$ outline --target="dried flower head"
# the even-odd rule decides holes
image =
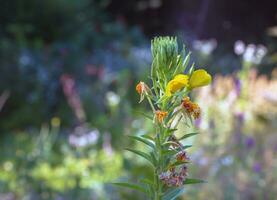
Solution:
[[[165,172],[163,172],[159,175],[159,179],[166,185],[169,187],[178,187],[183,185],[186,178],[188,174],[187,171],[187,167],[186,165],[182,165],[176,172],[175,168],[169,170]]]
[[[142,94],[143,89],[143,85],[146,83],[140,81],[137,85],[136,88],[136,92],[137,90],[138,94]]]
[[[188,176],[188,169],[186,165],[184,165],[181,167],[180,174],[181,175],[185,177]]]
[[[176,158],[176,160],[181,162],[188,161],[189,160],[189,156],[188,158],[186,151],[179,151],[181,152],[177,153]]]
[[[185,97],[182,102],[182,106],[184,107],[188,114],[192,115],[195,118],[193,119],[197,119],[199,118],[201,114],[201,110],[199,106],[198,105],[198,104],[191,102],[189,97]]]
[[[164,119],[168,114],[168,112],[159,110],[157,110],[156,113],[156,119],[161,123],[162,123]]]
[[[142,102],[144,98],[145,95],[150,95],[152,94],[150,89],[144,82],[140,81],[136,86],[136,90],[138,93],[139,95],[140,93],[140,101],[138,102]]]

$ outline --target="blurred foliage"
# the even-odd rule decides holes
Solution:
[[[277,98],[276,93],[277,83],[276,70],[273,71],[271,78],[268,78],[264,75],[258,75],[257,70],[253,68],[251,69],[245,68],[237,74],[223,76],[218,74],[214,79],[213,86],[199,90],[195,95],[196,100],[202,106],[203,114],[202,119],[197,124],[202,133],[200,138],[197,143],[193,159],[198,165],[200,169],[198,173],[192,169],[192,173],[197,173],[199,176],[206,177],[208,184],[199,187],[200,193],[191,188],[188,192],[186,196],[194,195],[198,199],[206,199],[207,194],[215,199],[274,199],[276,195],[276,188],[277,186],[275,182],[277,171],[276,149],[277,145],[276,130],[277,111],[276,108]]]
[[[138,57],[134,54],[143,54],[144,38],[137,28],[126,29],[121,22],[112,20],[108,16],[103,10],[106,5],[103,1],[89,1],[85,0],[77,1],[45,1],[41,2],[33,1],[22,1],[18,0],[8,4],[4,3],[1,12],[3,16],[0,46],[0,62],[1,68],[0,91],[8,90],[11,94],[9,100],[2,111],[0,126],[2,129],[21,128],[33,125],[39,126],[41,122],[49,120],[54,114],[63,119],[63,125],[72,123],[72,115],[65,103],[59,78],[66,73],[73,74],[78,81],[78,88],[87,83],[93,83],[99,78],[102,68],[105,67],[105,77],[106,86],[97,84],[92,88],[97,94],[95,98],[89,100],[91,104],[95,105],[100,101],[97,96],[102,95],[98,91],[114,87],[118,76],[113,74],[123,69],[132,70],[137,74],[142,73],[142,69],[137,69],[146,63]],[[28,113],[36,113],[35,117]],[[98,108],[104,107],[98,105]]]
[[[0,126],[2,137],[1,141],[3,149],[1,153],[0,198],[23,199],[92,199],[110,199],[113,189],[105,183],[110,182],[120,176],[124,164],[121,152],[117,152],[112,149],[122,147],[120,136],[126,132],[131,118],[132,101],[135,97],[132,91],[137,77],[144,73],[145,66],[150,62],[150,57],[146,54],[151,51],[146,46],[144,37],[138,28],[126,28],[122,22],[112,19],[104,9],[109,1],[59,1],[13,1],[0,7],[1,21],[0,62],[1,68],[0,79],[1,105]],[[36,130],[41,124],[50,121],[54,129],[49,129],[44,126],[40,131]],[[98,135],[91,131],[92,127],[96,127],[102,132]],[[2,91],[6,91],[6,99],[2,102]],[[112,196],[116,199],[120,199],[118,193]],[[123,195],[130,196],[129,192]]]
[[[56,199],[57,193],[67,199],[91,199],[85,195],[89,190],[99,188],[94,195],[100,195],[99,199],[107,199],[102,193],[98,194],[98,192],[104,189],[103,184],[112,181],[120,176],[122,169],[123,160],[122,155],[115,152],[110,152],[104,149],[99,151],[91,146],[86,148],[86,150],[80,149],[78,151],[66,143],[64,138],[60,139],[56,138],[58,131],[57,127],[50,128],[43,127],[38,135],[32,135],[24,133],[18,133],[16,139],[12,139],[8,136],[1,141],[1,145],[7,145],[7,141],[11,141],[8,148],[5,149],[5,152],[1,152],[0,180],[1,192],[13,192],[15,197],[22,198]]]

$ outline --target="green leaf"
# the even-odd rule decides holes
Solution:
[[[124,149],[128,151],[129,151],[138,155],[144,158],[150,162],[150,163],[154,165],[154,161],[152,160],[151,156],[148,155],[148,154],[138,150],[134,150],[129,148]]]
[[[155,139],[150,136],[145,134],[146,135],[141,135],[141,137],[143,137],[152,141],[155,142]]]
[[[138,184],[131,183],[117,182],[115,183],[113,183],[111,184],[115,185],[128,188],[136,190],[147,194],[147,190],[142,186]]]
[[[139,181],[141,182],[148,185],[153,186],[154,186],[154,184],[152,180],[146,178],[143,178]]]
[[[195,70],[195,63],[193,63],[189,71],[189,75],[190,77]]]
[[[129,135],[127,136],[130,137],[132,139],[136,140],[145,144],[149,146],[154,149],[155,147],[154,143],[151,142],[145,138],[137,136],[133,136]]]
[[[142,115],[148,119],[153,120],[153,117],[149,115],[148,115],[145,113],[141,111],[133,111],[136,113]]]
[[[177,131],[175,130],[179,130],[176,128],[174,129],[169,129],[168,128],[167,133],[171,133]]]
[[[175,188],[167,190],[164,194],[162,198],[162,200],[175,200],[178,196],[182,195],[184,191],[185,191],[183,187],[178,187],[180,188]]]
[[[150,196],[152,196],[153,193],[154,195],[155,185],[152,180],[146,178],[142,178],[142,179],[138,181],[146,185],[147,185],[147,191]]]
[[[174,72],[172,76],[173,78],[176,74],[180,73],[183,73],[184,72],[183,68],[184,69],[183,65],[184,61],[184,58],[183,58],[186,52],[185,49],[185,45],[183,45],[183,48],[179,56],[178,58],[177,56],[177,67],[176,67]]]
[[[192,145],[187,145],[183,146],[183,149],[186,149],[192,147]]]
[[[163,142],[162,146],[168,147],[172,145],[173,146],[181,146],[176,142],[172,141],[168,141],[164,143]]]
[[[157,164],[157,160],[155,156],[154,152],[150,152],[150,155],[154,165],[155,167]]]
[[[158,94],[157,82],[156,78],[157,78],[156,74],[156,70],[154,69],[158,68],[155,66],[157,65],[156,62],[157,59],[155,58],[153,58],[153,62],[151,68],[151,79],[153,84],[153,88],[155,92],[156,97]]]
[[[168,98],[167,96],[163,95],[160,99],[155,102],[155,105],[157,105],[163,102],[164,100]]]
[[[176,131],[177,129],[178,131],[177,127],[176,129],[168,129],[165,134],[166,136],[170,136],[171,134],[172,133]]]
[[[183,62],[181,69],[180,67],[182,73],[183,72],[186,70],[186,69],[189,63],[190,59],[191,52],[189,52],[185,58]]]
[[[179,153],[177,151],[173,150],[164,150],[163,149],[162,154],[166,156],[171,156],[177,154],[175,153]]]
[[[188,138],[195,135],[200,134],[196,132],[192,133],[191,133],[183,135],[182,137],[178,139],[180,141],[184,139]]]
[[[184,182],[182,183],[185,184],[195,184],[202,183],[206,183],[204,180],[198,179],[186,178]]]

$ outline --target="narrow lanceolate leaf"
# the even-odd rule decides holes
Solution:
[[[200,179],[198,179],[186,178],[184,182],[182,183],[185,184],[192,184],[205,183],[205,181]]]
[[[155,139],[148,135],[142,135],[140,136],[148,139],[154,142],[155,142]]]
[[[124,187],[136,190],[147,194],[147,190],[142,186],[138,184],[130,183],[119,182],[117,183],[112,183],[112,184],[122,187]]]
[[[155,167],[157,164],[157,160],[154,152],[150,152],[150,154],[152,161]]]
[[[181,72],[184,72],[186,69],[189,63],[190,59],[191,52],[189,52],[185,58],[182,65],[181,70]]]
[[[169,129],[168,128],[167,133],[172,133],[176,131],[177,130],[179,129],[176,128],[174,129]]]
[[[177,58],[177,62],[176,60],[177,64],[176,62],[177,65],[172,75],[172,77],[173,77],[179,73],[184,73],[179,69],[182,67],[183,61],[183,55],[185,55],[185,51],[183,48],[183,50],[179,56]]]
[[[139,111],[133,111],[136,113],[142,115],[148,119],[153,120],[153,117],[151,116],[146,114],[146,113]]]
[[[155,184],[150,180],[146,178],[141,179],[139,182],[145,184],[147,186],[146,189],[149,195],[149,196],[153,196],[150,194],[154,194],[155,186]]]
[[[154,58],[153,61],[151,69],[151,77],[153,85],[153,88],[157,97],[158,94],[157,84],[156,77],[157,79],[155,68],[156,70],[157,61],[156,63],[156,58]]]
[[[155,105],[157,105],[161,103],[167,98],[168,98],[168,97],[164,95],[165,96],[163,96],[158,100],[155,102]]]
[[[162,150],[162,154],[165,156],[171,157],[172,156],[176,154],[178,152],[174,150]]]
[[[138,150],[134,150],[129,148],[126,148],[126,150],[136,154],[144,158],[150,162],[150,163],[154,165],[154,161],[152,160],[151,156],[144,152]]]
[[[189,72],[190,77],[195,70],[195,63],[193,62],[189,71]]]
[[[136,140],[145,144],[149,146],[154,149],[155,147],[154,143],[145,138],[137,136],[133,136],[129,135],[128,137],[130,137],[132,139]]]
[[[169,136],[173,134],[171,133],[173,133],[177,130],[179,129],[170,129],[165,132],[165,136]]]
[[[184,190],[184,188],[182,187],[178,187],[180,188],[176,188],[170,189],[164,193],[163,198],[162,196],[162,200],[174,200],[179,196],[183,194]]]
[[[192,145],[187,145],[183,146],[183,149],[186,149],[192,147]]]
[[[148,185],[154,186],[154,184],[152,180],[145,178],[143,178],[139,181]]]
[[[180,141],[184,139],[188,138],[195,135],[200,134],[196,132],[195,133],[191,133],[183,135],[182,137],[178,139]]]

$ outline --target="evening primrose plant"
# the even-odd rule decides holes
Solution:
[[[178,138],[175,136],[179,123],[184,123],[189,126],[193,124],[193,120],[199,118],[201,113],[200,107],[189,99],[189,93],[195,88],[205,86],[210,84],[212,77],[203,69],[196,70],[193,63],[188,70],[190,58],[190,53],[186,53],[184,46],[180,53],[178,47],[176,38],[168,37],[157,37],[152,40],[151,48],[153,59],[150,76],[151,78],[151,87],[142,81],[137,84],[136,90],[140,96],[140,102],[146,100],[149,104],[152,110],[152,116],[148,116],[153,122],[155,132],[152,135],[130,136],[130,138],[143,143],[151,148],[151,152],[144,152],[136,149],[128,148],[127,150],[149,161],[153,168],[153,179],[142,179],[139,184],[129,183],[114,183],[117,185],[134,189],[143,192],[152,200],[172,200],[181,195],[184,190],[184,185],[189,184],[202,183],[202,180],[189,178],[187,165],[191,162],[186,151],[191,145],[184,145],[180,142],[198,133],[187,133]],[[189,72],[184,74],[185,70]]]

